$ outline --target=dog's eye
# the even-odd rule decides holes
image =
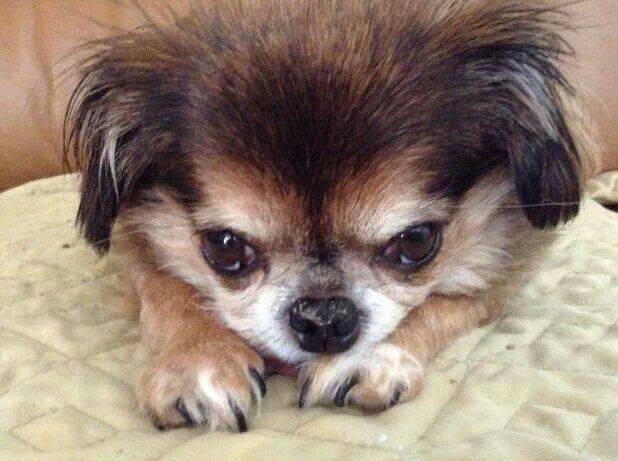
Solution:
[[[233,274],[238,273],[253,266],[256,261],[256,253],[254,249],[242,239],[229,230],[218,230],[216,231],[209,231],[203,234],[202,249],[206,261],[217,271],[224,274]]]
[[[439,226],[434,223],[425,223],[410,228],[394,237],[389,242],[383,250],[381,254],[382,259],[401,270],[413,269],[421,266],[431,260],[435,255],[440,247],[441,239],[441,234]]]

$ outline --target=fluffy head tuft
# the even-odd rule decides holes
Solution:
[[[299,361],[303,356],[286,332],[285,311],[294,299],[311,291],[339,290],[359,304],[367,325],[358,347],[382,340],[407,313],[430,295],[473,295],[509,277],[518,255],[530,250],[540,236],[533,228],[549,229],[576,216],[580,195],[580,143],[570,110],[575,94],[561,70],[571,51],[560,35],[568,19],[556,2],[516,0],[362,0],[234,1],[212,0],[197,4],[191,14],[92,44],[92,56],[80,64],[82,77],[70,101],[66,121],[66,155],[73,153],[82,172],[81,201],[77,219],[87,239],[101,252],[108,251],[111,230],[119,213],[155,264],[203,291],[223,320],[255,345],[278,357]],[[241,280],[222,277],[211,269],[200,255],[199,233],[212,228],[233,230],[256,248],[262,269]],[[442,247],[433,262],[413,273],[400,273],[377,262],[380,248],[394,236],[422,222],[438,223],[443,231]]]

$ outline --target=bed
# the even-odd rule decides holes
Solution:
[[[279,376],[269,377],[267,394],[259,416],[246,434],[208,433],[195,428],[158,432],[136,408],[134,385],[137,373],[145,359],[137,322],[126,315],[120,260],[114,255],[99,259],[78,237],[72,223],[78,201],[74,177],[66,176],[36,181],[0,194],[0,459],[101,460],[180,459],[313,459],[375,460],[382,459],[618,459],[618,215],[600,204],[618,203],[618,173],[608,173],[590,182],[581,215],[565,229],[536,276],[509,304],[500,320],[463,336],[442,353],[429,366],[425,388],[416,399],[378,415],[366,416],[355,410],[316,408],[301,412],[296,406],[298,391],[293,380]]]

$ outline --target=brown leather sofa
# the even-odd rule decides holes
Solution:
[[[139,25],[141,13],[127,1],[105,0],[0,0],[0,191],[32,179],[54,175],[62,172],[62,124],[66,103],[76,79],[67,76],[67,71],[75,61],[74,49],[81,43],[113,33],[113,28],[120,29],[133,28]],[[141,1],[154,14],[162,2],[157,0]],[[170,0],[174,3],[180,4],[180,0]]]
[[[35,178],[62,173],[61,150],[61,128],[66,101],[75,80],[62,75],[74,60],[73,48],[83,41],[109,34],[112,27],[133,28],[139,23],[140,13],[136,8],[111,0],[0,0],[0,191]],[[575,7],[583,18],[581,31],[569,37],[580,54],[580,67],[574,71],[584,84],[593,115],[600,128],[600,137],[605,147],[600,169],[618,169],[618,131],[615,126],[618,106],[618,0],[592,0]],[[162,0],[141,1],[150,10],[161,6]],[[179,5],[182,0],[171,0],[167,2]]]

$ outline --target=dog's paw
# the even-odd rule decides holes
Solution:
[[[304,408],[317,404],[335,405],[340,406],[350,405],[374,412],[382,411],[398,403],[409,400],[417,394],[423,384],[424,372],[421,363],[410,353],[397,346],[385,343],[362,355],[321,357],[306,365],[300,376],[301,388],[299,407]]]
[[[160,430],[182,426],[202,426],[210,430],[227,429],[243,432],[247,430],[247,420],[255,413],[266,390],[264,378],[264,364],[262,358],[245,344],[232,345],[227,344],[216,350],[212,347],[197,347],[190,349],[183,349],[157,357],[141,377],[138,386],[138,400],[142,409],[151,419],[154,425]]]

